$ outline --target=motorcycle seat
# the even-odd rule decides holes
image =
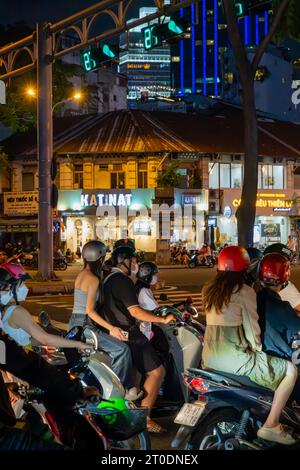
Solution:
[[[205,376],[219,383],[222,383],[234,386],[243,386],[265,394],[271,395],[273,392],[269,389],[265,387],[259,385],[252,381],[246,376],[241,376],[221,371],[210,369],[190,369],[188,370],[197,376],[201,377]]]

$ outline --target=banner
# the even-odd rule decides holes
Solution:
[[[4,215],[16,216],[21,215],[36,215],[38,212],[38,191],[31,192],[6,192],[3,194],[4,204]]]

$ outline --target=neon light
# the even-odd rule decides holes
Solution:
[[[206,18],[206,0],[203,0],[202,5],[202,14],[203,40],[202,38],[203,44],[203,93],[205,97],[207,94],[207,49],[206,51],[207,45],[207,39]]]
[[[184,42],[182,39],[180,42],[180,90],[182,95],[184,95]],[[183,17],[184,13],[184,9],[180,9],[180,17]]]
[[[268,33],[269,27],[269,15],[268,11],[265,11],[264,15],[265,23],[265,37]]]
[[[218,0],[214,0],[214,83],[215,81],[214,92],[215,96],[218,96]]]
[[[260,44],[259,43],[259,17],[257,14],[255,17],[255,29],[256,45]]]
[[[249,43],[249,16],[246,16],[244,20],[244,39],[245,45],[248,45]]]
[[[192,23],[191,30],[191,42],[192,52],[191,50],[192,56],[192,93],[195,93],[196,89],[196,85],[195,68],[195,6],[193,3],[191,6],[191,25]]]

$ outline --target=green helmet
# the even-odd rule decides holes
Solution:
[[[103,411],[107,411],[107,414],[104,413],[102,416],[102,419],[107,425],[112,426],[117,422],[120,413],[123,413],[127,411],[129,407],[127,401],[123,398],[112,398],[109,400],[103,400],[97,405],[97,409],[102,409]]]

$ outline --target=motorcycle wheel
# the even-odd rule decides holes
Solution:
[[[195,268],[196,267],[196,263],[195,262],[191,262],[188,264],[189,268]]]
[[[111,447],[112,449],[125,450],[151,450],[151,441],[149,433],[146,431],[139,433],[131,438],[123,441],[110,441]]]
[[[226,440],[234,436],[238,429],[241,417],[241,413],[233,408],[223,408],[212,412],[201,422],[193,434],[188,447],[197,450],[224,450],[224,444]],[[249,441],[249,435],[252,434],[250,426],[247,426],[246,433]]]
[[[68,265],[67,264],[65,261],[62,261],[60,262],[58,267],[60,271],[64,271],[66,270]]]

